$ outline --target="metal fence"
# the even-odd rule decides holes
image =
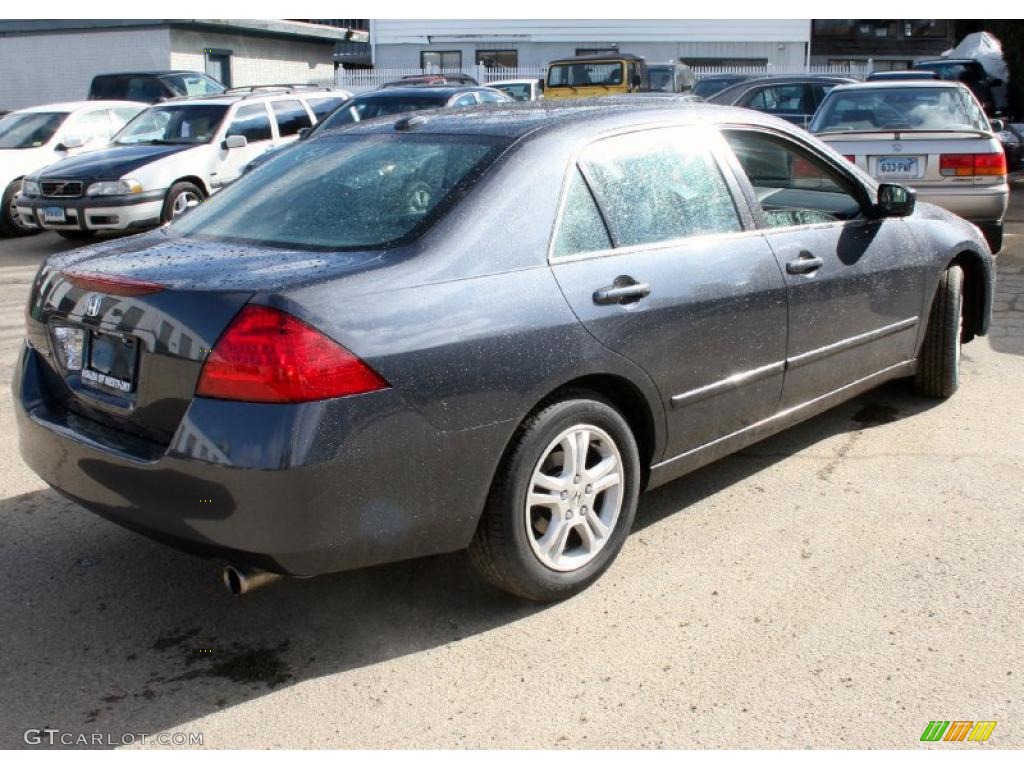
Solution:
[[[483,84],[501,80],[524,78],[544,78],[547,67],[491,68],[476,65],[460,69],[414,68],[400,68],[357,70],[338,69],[335,74],[335,86],[357,93],[378,88],[386,83],[400,80],[405,77],[438,74],[467,74]],[[729,73],[758,76],[813,75],[828,75],[843,76],[861,79],[871,71],[871,63],[860,66],[799,66],[795,67],[775,66],[719,67],[693,67],[698,79],[712,75]]]

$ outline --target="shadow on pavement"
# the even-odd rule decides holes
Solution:
[[[524,618],[544,608],[509,598],[478,582],[461,553],[300,581],[286,581],[241,599],[230,597],[217,581],[214,565],[174,551],[100,520],[47,489],[0,501],[0,519],[6,534],[0,541],[0,614],[3,618],[0,701],[0,748],[24,747],[23,732],[30,728],[53,728],[76,733],[155,733],[296,683],[438,647]],[[638,531],[828,437],[912,416],[935,404],[912,397],[904,383],[896,383],[867,394],[643,497],[637,523]]]

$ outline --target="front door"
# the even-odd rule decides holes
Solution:
[[[748,230],[732,196],[738,191],[720,170],[717,153],[725,148],[718,134],[705,128],[665,128],[632,132],[597,141],[582,153],[565,201],[552,252],[552,268],[566,298],[583,324],[601,342],[644,368],[659,387],[668,417],[667,457],[676,456],[771,415],[780,399],[786,343],[786,287],[776,261],[762,234]]]
[[[784,272],[789,294],[789,338],[782,408],[795,406],[914,357],[928,266],[918,253],[910,230],[901,219],[882,219],[872,216],[871,191],[828,158],[786,136],[769,131],[735,129],[724,133],[760,205],[765,235]]]

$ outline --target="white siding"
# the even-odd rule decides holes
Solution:
[[[334,73],[333,58],[334,41],[328,39],[318,42],[211,32],[203,30],[187,30],[171,29],[171,68],[205,71],[204,48],[231,50],[232,86],[280,83],[333,82]]]
[[[641,41],[702,42],[808,42],[810,37],[810,20],[718,20],[710,19],[688,20],[556,20],[396,20],[372,20],[377,44],[448,42],[468,38],[515,42],[570,42],[582,40],[597,42],[637,42]]]
[[[55,102],[85,99],[93,76],[106,72],[138,70],[167,69],[170,63],[170,37],[168,28],[147,28],[91,31],[57,32],[0,37],[0,108],[8,110]]]

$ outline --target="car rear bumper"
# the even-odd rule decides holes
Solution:
[[[21,455],[28,466],[57,491],[105,518],[186,551],[296,576],[306,576],[462,549],[470,542],[510,426],[501,424],[462,432],[440,433],[391,390],[347,398],[292,405],[243,403],[194,398],[170,444],[162,447],[74,414],[52,395],[54,374],[39,351],[26,344],[18,361],[13,386]]]
[[[114,230],[118,231],[148,228],[159,225],[164,202],[164,191],[157,191],[129,196],[116,196],[92,198],[49,198],[20,196],[15,203],[22,220],[40,228],[50,230],[82,230],[95,231]],[[52,223],[43,221],[42,210],[49,207],[63,208],[67,223]]]
[[[971,187],[963,186],[948,187],[940,186],[916,186],[917,199],[938,205],[973,223],[1001,222],[1007,208],[1009,197],[1009,186],[1004,183],[1000,185]]]

